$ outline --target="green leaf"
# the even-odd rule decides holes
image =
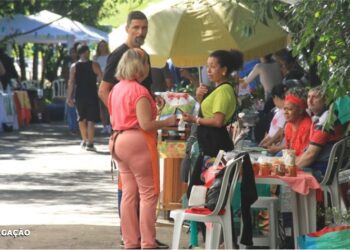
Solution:
[[[334,103],[332,103],[329,108],[329,110],[327,118],[325,123],[322,129],[328,131],[332,130],[334,127],[334,125],[337,119],[337,116],[335,114],[335,108]]]

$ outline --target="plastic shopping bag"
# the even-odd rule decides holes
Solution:
[[[334,227],[326,227],[321,230],[307,235],[303,235],[298,237],[298,244],[300,249],[350,249],[350,226],[336,226]]]
[[[163,103],[160,109],[160,120],[163,120],[176,113],[176,115],[181,115],[180,110],[184,112],[191,113],[192,113],[195,105],[195,100],[191,95],[187,93],[166,92],[162,92],[158,95],[163,99]],[[179,111],[176,111],[178,107]]]

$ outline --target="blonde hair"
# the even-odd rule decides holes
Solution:
[[[116,74],[117,79],[122,80],[136,80],[140,77],[146,74],[147,69],[146,65],[148,64],[148,57],[147,55],[142,49],[138,48],[134,48],[132,49],[128,49],[123,55],[119,62],[117,67]]]

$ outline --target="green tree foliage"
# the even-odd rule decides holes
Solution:
[[[120,5],[125,4],[127,4],[131,6],[140,6],[140,4],[144,1],[142,0],[104,0],[104,2],[100,12],[100,18],[106,18],[112,16],[114,16],[119,13],[120,7]]]
[[[295,56],[302,56],[305,62],[305,69],[312,75],[316,75],[320,80],[325,90],[330,101],[334,100],[338,97],[343,96],[346,92],[350,90],[350,23],[350,0],[344,0],[331,1],[327,0],[299,0],[293,5],[286,4],[277,0],[262,0],[258,1],[252,0],[241,0],[242,3],[246,4],[255,11],[257,20],[265,21],[269,18],[274,15],[279,17],[281,24],[285,26],[292,36],[292,40],[291,47]],[[310,83],[315,85],[315,82]]]
[[[99,13],[103,5],[105,0],[86,0],[82,1],[74,0],[45,0],[47,1],[39,0],[7,0],[3,1],[0,1],[0,16],[10,16],[18,13],[26,15],[33,14],[45,9],[66,17],[76,20],[89,25],[96,26],[99,18]],[[62,53],[65,51],[63,46],[56,46],[38,45],[37,49],[43,53],[43,58],[45,61],[45,78],[52,80],[57,77],[57,69],[61,63],[63,57]],[[19,57],[22,79],[25,79],[25,62],[24,58],[26,47],[25,45],[23,46],[15,46],[16,50],[16,53]],[[6,38],[1,40],[6,42]],[[56,47],[56,49],[52,48]]]
[[[92,25],[96,25],[99,18],[99,13],[103,5],[105,0],[86,0],[82,1],[76,0],[45,0],[47,1],[39,0],[7,0],[3,1],[0,1],[0,16],[7,16],[19,13],[26,15],[30,15],[45,9],[67,17],[76,20],[80,21],[86,24]]]
[[[317,64],[317,71],[324,87],[326,88],[328,97],[332,100],[343,95],[350,90],[350,32],[350,2],[346,0],[329,1],[325,0],[315,0],[311,1],[303,0],[287,11],[290,17],[287,23],[291,30],[293,37],[293,48],[295,55],[306,51],[308,54],[308,64]]]

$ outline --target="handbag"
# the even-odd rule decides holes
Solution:
[[[223,180],[224,175],[226,168],[223,168],[216,174],[215,179],[213,183],[209,189],[208,189],[206,197],[206,201],[204,205],[207,208],[212,211],[214,210],[216,205],[218,201],[219,196]],[[227,198],[228,192],[226,192],[225,199],[226,202]],[[225,208],[225,204],[226,206],[225,201],[221,209]]]

